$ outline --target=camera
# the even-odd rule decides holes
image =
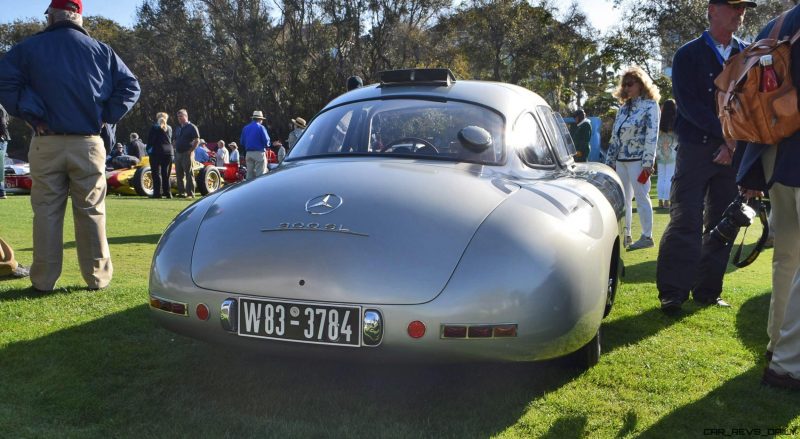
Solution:
[[[744,226],[750,226],[757,214],[755,210],[746,203],[744,195],[738,195],[736,199],[726,208],[719,223],[710,231],[710,235],[726,245],[732,243],[735,239],[739,229]]]

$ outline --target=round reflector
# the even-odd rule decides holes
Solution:
[[[420,321],[414,321],[409,323],[407,331],[408,331],[409,336],[416,339],[420,338],[425,335],[426,328],[424,323]]]
[[[201,303],[196,306],[196,314],[199,320],[205,321],[209,319],[209,309],[205,304]]]

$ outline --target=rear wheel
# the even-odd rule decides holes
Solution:
[[[599,327],[596,335],[585,345],[578,350],[567,356],[567,360],[570,365],[579,370],[584,371],[590,369],[598,363],[601,355],[601,331]]]
[[[153,195],[153,182],[151,168],[148,166],[143,166],[136,170],[132,180],[132,185],[136,193],[141,196],[147,196],[149,197]]]
[[[618,243],[618,239],[612,252],[611,260],[609,270],[609,276],[607,286],[607,297],[603,317],[605,317],[610,313],[614,303],[619,284],[619,280],[623,271],[623,264],[620,258],[620,252]]]
[[[198,173],[196,181],[199,192],[203,195],[207,195],[216,191],[220,188],[222,179],[218,170],[212,166],[204,166]]]

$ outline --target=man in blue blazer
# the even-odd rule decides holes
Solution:
[[[691,292],[695,302],[705,305],[729,306],[721,297],[724,276],[732,245],[721,245],[702,230],[714,227],[720,220],[725,209],[737,195],[735,171],[732,166],[734,143],[723,138],[721,126],[716,111],[714,80],[721,71],[725,60],[744,49],[745,44],[733,35],[743,23],[746,8],[755,7],[756,2],[737,0],[710,0],[708,7],[709,29],[698,38],[682,46],[676,53],[673,60],[673,89],[678,111],[675,128],[679,141],[676,157],[676,166],[670,197],[670,221],[662,237],[657,262],[656,280],[662,310],[671,313],[678,311]]]

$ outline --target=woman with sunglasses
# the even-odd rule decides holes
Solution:
[[[613,93],[621,105],[615,120],[605,163],[614,168],[622,180],[626,201],[624,246],[631,250],[653,247],[654,243],[652,238],[653,220],[652,204],[649,195],[651,185],[649,176],[652,174],[659,129],[659,108],[658,103],[660,96],[658,89],[644,70],[637,66],[629,67],[622,75],[619,86]],[[642,233],[640,239],[632,243],[631,233],[632,213],[632,203],[635,196],[637,203],[637,209],[640,219]]]

